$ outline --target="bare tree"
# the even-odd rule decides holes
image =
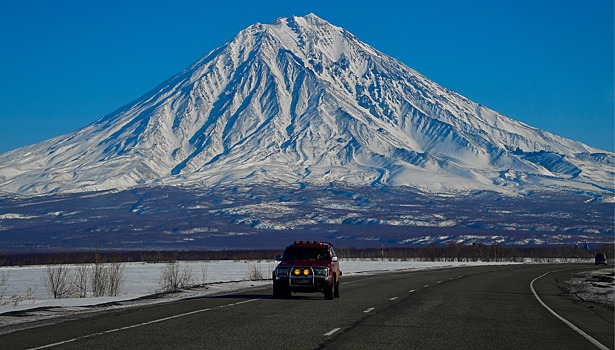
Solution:
[[[113,263],[107,266],[107,274],[108,281],[107,286],[107,296],[117,296],[121,287],[125,281],[124,276],[125,265],[121,263]]]
[[[90,271],[90,265],[83,263],[77,265],[74,273],[73,284],[74,289],[78,294],[81,299],[87,297],[89,277]]]
[[[266,273],[264,273],[262,269],[257,262],[251,262],[248,267],[247,276],[247,278],[251,281],[257,281],[264,280],[266,275]]]
[[[203,261],[200,266],[201,278],[201,284],[206,284],[207,280],[208,271],[208,267],[207,263]]]
[[[112,262],[108,262],[109,258],[105,259],[101,254],[96,254],[93,268],[91,274],[91,283],[92,295],[96,297],[105,296],[117,296],[118,293],[125,280],[124,278],[125,264],[118,262],[118,258],[115,254],[110,257]],[[104,260],[108,260],[105,264]]]
[[[190,286],[193,282],[193,275],[192,270],[187,266],[183,266],[185,268],[181,269],[178,261],[172,261],[165,264],[162,270],[162,274],[159,283],[163,291],[173,291]]]
[[[2,271],[0,274],[0,302],[3,298],[5,293],[9,286],[9,281],[10,273],[8,272]]]
[[[192,270],[189,266],[185,265],[182,270],[180,277],[180,287],[183,288],[189,287],[193,285],[194,283],[194,275]]]
[[[57,265],[48,265],[43,273],[42,280],[43,284],[46,288],[48,292],[54,299],[63,298],[69,295],[70,289],[69,268],[65,265],[59,264]]]
[[[108,289],[108,270],[103,263],[95,262],[90,276],[91,280],[91,284],[92,294],[95,297],[105,296]]]

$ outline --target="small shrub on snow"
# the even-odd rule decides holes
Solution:
[[[267,278],[268,274],[264,272],[261,266],[256,262],[251,262],[248,267],[247,275],[247,279],[251,281],[259,281],[264,280]]]
[[[0,302],[3,298],[5,293],[9,286],[9,279],[10,275],[8,272],[4,272],[4,271],[0,273]]]
[[[192,270],[188,266],[184,266],[181,269],[179,262],[175,261],[171,261],[164,265],[161,276],[159,282],[162,291],[175,291],[179,289],[188,287],[192,285],[194,279]]]
[[[58,265],[48,265],[43,273],[42,280],[43,285],[45,286],[49,294],[55,299],[67,297],[70,293],[70,287],[69,268],[65,265],[60,264]]]

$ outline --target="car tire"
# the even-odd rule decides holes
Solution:
[[[336,284],[335,282],[334,293],[334,298],[339,298],[340,296],[340,284],[339,279]]]
[[[325,299],[328,300],[333,300],[334,298],[335,283],[333,281],[330,286],[327,286],[324,292]]]

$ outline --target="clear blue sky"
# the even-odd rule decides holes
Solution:
[[[373,47],[398,59],[436,82],[473,100],[529,125],[609,151],[614,149],[614,115],[613,0],[530,0],[350,1],[316,0],[257,1],[229,0],[210,4],[206,1],[115,1],[115,0],[3,1],[0,5],[0,153],[76,130],[130,102],[232,38],[240,30],[256,22],[269,23],[279,17],[314,13],[335,25],[342,26]]]

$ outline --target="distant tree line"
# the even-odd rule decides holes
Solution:
[[[0,254],[0,266],[17,266],[30,265],[94,263],[139,262],[154,263],[174,261],[196,261],[219,260],[258,260],[273,259],[276,254],[281,254],[281,250],[191,250],[183,251],[179,250],[157,251],[107,251],[97,250],[95,251],[65,252],[37,253]]]
[[[520,262],[527,258],[537,261],[552,261],[556,259],[586,259],[593,258],[597,252],[605,252],[609,258],[613,258],[615,248],[611,245],[601,245],[589,250],[582,247],[577,248],[568,246],[548,246],[536,247],[491,245],[475,244],[471,245],[451,244],[445,245],[429,244],[431,245],[411,248],[363,248],[359,249],[347,248],[335,249],[341,257],[362,259],[434,261],[469,262],[483,261],[488,262]]]
[[[350,248],[336,247],[336,251],[339,257],[343,259],[402,260],[431,261],[451,261],[520,262],[527,258],[537,261],[551,261],[557,259],[571,259],[575,258],[586,259],[593,258],[597,252],[605,252],[610,260],[615,254],[613,245],[606,244],[586,249],[582,246],[578,248],[558,245],[536,247],[489,245],[478,244],[468,245],[454,244],[442,245],[432,244],[426,246],[412,247]],[[191,250],[181,251],[177,250],[165,251],[107,251],[32,253],[8,254],[0,255],[0,266],[44,265],[49,264],[71,264],[133,262],[147,262],[151,263],[175,261],[239,260],[271,260],[277,255],[282,253],[284,249],[269,249],[265,250]]]

